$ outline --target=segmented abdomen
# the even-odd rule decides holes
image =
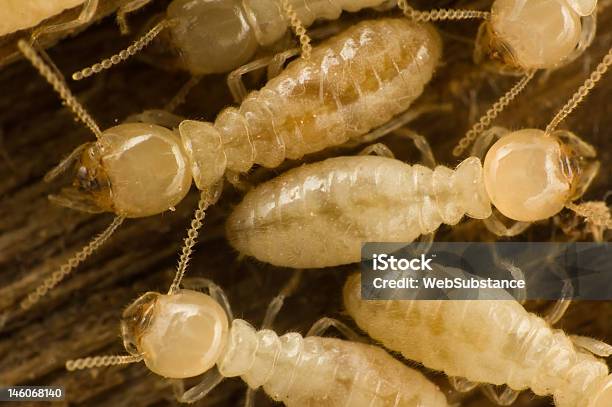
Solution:
[[[419,165],[410,166],[397,160],[375,156],[354,156],[333,158],[294,169],[250,191],[229,217],[227,223],[227,236],[232,245],[242,253],[275,265],[298,268],[314,268],[359,262],[361,246],[364,242],[411,242],[421,234],[433,232],[442,222],[454,224],[466,213],[473,217],[483,218],[489,216],[491,209],[482,184],[482,170],[479,159],[466,159],[455,171],[441,166],[433,170]]]
[[[422,92],[424,85],[430,80],[441,53],[440,39],[432,27],[402,19],[382,19],[360,23],[314,47],[310,60],[300,59],[292,62],[281,74],[268,82],[261,90],[250,93],[239,108],[227,108],[218,117],[214,125],[221,135],[229,169],[242,172],[249,170],[254,163],[274,168],[287,158],[292,159],[362,136],[407,109]]]
[[[582,403],[592,392],[601,379],[606,377],[608,370],[605,364],[589,354],[577,351],[564,331],[552,329],[542,318],[528,312],[516,301],[487,300],[443,301],[428,300],[384,301],[361,301],[360,274],[355,274],[348,279],[344,289],[345,308],[358,325],[372,337],[389,349],[402,353],[406,358],[417,361],[429,368],[443,371],[450,376],[460,376],[475,382],[484,382],[499,385],[506,384],[517,391],[530,388],[538,395],[554,395],[556,407],[581,407],[587,404]]]
[[[257,331],[245,321],[233,320],[228,348],[218,365],[221,374],[227,377],[241,376],[251,388],[263,387],[267,394],[275,400],[284,402],[287,406],[414,406],[442,407],[447,405],[445,398],[439,389],[418,372],[402,364],[378,347],[331,338],[313,337],[304,338],[296,333],[289,333],[279,337],[272,330]]]

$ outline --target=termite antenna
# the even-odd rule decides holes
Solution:
[[[72,371],[81,370],[100,367],[104,367],[127,364],[136,363],[143,360],[142,356],[126,355],[105,355],[101,356],[89,357],[65,361],[65,366],[68,371]]]
[[[610,49],[603,59],[593,71],[590,76],[578,90],[574,94],[562,109],[558,112],[545,129],[545,133],[549,135],[583,100],[595,86],[597,83],[607,71],[612,64],[612,47]]]
[[[199,234],[199,230],[203,224],[206,210],[220,198],[223,183],[221,182],[211,188],[208,188],[201,191],[200,199],[189,229],[187,233],[187,238],[185,238],[179,262],[175,276],[167,294],[172,294],[179,290],[180,284],[186,271],[192,253]]]
[[[67,31],[74,29],[92,20],[98,7],[99,0],[86,0],[79,15],[76,19],[63,23],[40,27],[33,32],[31,36],[31,40],[33,44],[38,44],[38,38],[44,35],[56,32]]]
[[[59,73],[54,71],[41,57],[37,51],[29,44],[24,40],[18,40],[18,47],[22,53],[54,89],[58,93],[64,104],[68,106],[76,116],[80,120],[93,132],[96,138],[100,139],[102,134],[101,130],[91,116],[79,102],[72,93]]]
[[[477,10],[457,9],[438,9],[427,11],[422,11],[416,10],[407,4],[407,0],[398,0],[397,4],[401,11],[409,18],[415,21],[422,22],[448,20],[477,19],[490,19],[490,12]]]
[[[612,214],[604,201],[589,201],[580,204],[570,203],[566,205],[567,208],[573,211],[578,215],[585,218],[588,222],[597,227],[600,227],[608,229],[612,229]]]
[[[487,111],[480,119],[466,134],[458,143],[456,147],[453,150],[453,155],[457,157],[461,155],[472,143],[490,124],[516,97],[525,87],[533,77],[536,71],[534,70],[530,70]]]
[[[161,31],[171,26],[172,25],[171,20],[162,20],[157,24],[143,36],[137,40],[125,49],[108,58],[105,59],[100,62],[76,72],[72,74],[72,79],[78,81],[98,73],[120,63],[121,62],[126,60],[140,51],[149,44],[159,35]]]
[[[121,216],[117,216],[109,226],[65,263],[61,267],[45,280],[20,303],[20,307],[25,311],[29,310],[33,306],[40,301],[41,298],[73,272],[75,268],[95,251],[105,243],[108,239],[122,223],[125,218]]]
[[[125,35],[129,34],[129,27],[126,16],[131,13],[142,8],[152,1],[150,0],[134,0],[118,8],[116,15],[116,21],[119,27],[121,34]]]
[[[310,37],[306,34],[306,30],[293,7],[288,0],[281,0],[281,6],[283,11],[289,20],[290,25],[292,28],[296,36],[298,36],[301,46],[302,51],[301,56],[303,59],[308,60],[310,57],[312,49],[311,41]]]

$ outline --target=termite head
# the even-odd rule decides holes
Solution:
[[[114,212],[118,215],[126,217],[140,217],[154,215],[170,209],[183,199],[189,189],[191,182],[191,172],[178,136],[168,129],[156,125],[140,123],[128,123],[113,127],[103,132],[98,142],[87,144],[76,163],[76,175],[72,188],[66,189],[56,198],[61,204],[63,199],[67,206],[76,207],[75,202],[87,202],[92,210]]]
[[[166,295],[153,292],[146,293],[129,306],[123,314],[121,328],[125,349],[132,354],[141,356],[149,369],[155,373],[168,378],[185,378],[200,375],[214,366],[224,351],[228,338],[228,318],[222,307],[211,297],[198,291],[180,290],[175,293]]]
[[[511,219],[528,222],[546,219],[558,213],[572,200],[582,195],[597,171],[598,164],[591,159],[595,156],[594,149],[571,133],[563,131],[556,131],[549,135],[539,129],[524,129],[507,134],[497,141],[488,151],[484,161],[484,180],[487,193],[491,201],[502,214]]]
[[[170,28],[173,45],[179,51],[183,67],[195,74],[223,73],[234,69],[244,64],[254,55],[257,48],[257,41],[241,1],[237,0],[174,0],[167,9],[168,18],[175,23]]]
[[[475,60],[480,61],[486,60],[494,65],[500,71],[520,72],[536,69],[551,69],[567,63],[577,57],[590,43],[594,35],[594,0],[496,0],[492,7],[490,20],[483,23],[479,31],[475,53]],[[582,3],[593,3],[591,6]]]

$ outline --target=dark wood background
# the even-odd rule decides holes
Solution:
[[[121,312],[135,297],[148,290],[166,291],[171,281],[179,249],[197,199],[195,190],[172,212],[149,218],[126,221],[109,242],[29,313],[15,312],[18,301],[110,222],[113,215],[88,215],[52,205],[45,197],[59,190],[62,182],[44,183],[41,177],[76,146],[94,137],[62,107],[49,85],[23,60],[0,68],[0,312],[10,312],[10,319],[0,333],[0,384],[63,385],[67,392],[67,404],[95,406],[140,406],[172,404],[172,393],[166,381],[148,371],[142,364],[69,373],[64,370],[64,360],[98,354],[123,354],[118,327]],[[438,24],[445,42],[443,62],[420,102],[450,104],[451,110],[423,116],[410,126],[428,137],[440,162],[452,166],[458,161],[449,154],[454,144],[487,107],[516,80],[491,73],[474,64],[471,58],[477,23],[466,21]],[[279,269],[240,257],[224,240],[223,219],[240,198],[240,193],[227,187],[222,201],[209,211],[188,275],[211,277],[227,290],[235,315],[259,325],[267,305],[290,275],[290,270]],[[163,107],[188,78],[185,73],[163,70],[136,58],[94,78],[69,84],[103,129],[140,110]],[[588,52],[574,63],[551,73],[540,73],[524,93],[495,123],[511,128],[544,127],[596,65],[612,43],[612,1],[600,1],[598,36]],[[275,327],[280,334],[292,330],[304,333],[320,316],[329,315],[349,321],[342,309],[340,291],[350,267],[306,272],[300,287],[281,312]],[[610,178],[612,110],[611,89],[612,78],[608,77],[595,89],[584,104],[562,124],[595,145],[604,166],[586,198],[601,200],[612,187]],[[112,18],[107,18],[49,49],[50,55],[65,76],[127,45],[132,37],[121,37]],[[574,302],[560,325],[571,333],[587,335],[611,342],[612,302]],[[222,75],[209,76],[191,94],[179,113],[190,118],[213,120],[218,111],[231,103]],[[584,224],[566,212],[554,219],[539,223],[517,239],[538,241],[568,239],[568,233],[583,239],[591,239]],[[201,405],[232,406],[241,404],[246,386],[238,379],[225,380]],[[437,238],[451,240],[493,240],[478,221],[466,221],[454,228],[443,227]],[[135,35],[167,2],[159,1],[131,18]],[[417,157],[413,147],[391,136],[384,139],[399,157],[409,162]],[[467,6],[488,8],[488,1],[421,1],[417,6]],[[462,398],[466,407],[491,405],[477,392],[451,398]],[[526,392],[516,404],[520,406],[546,406],[552,403]],[[430,377],[450,392],[444,375],[428,372]],[[270,177],[281,170],[258,172],[258,177]],[[14,46],[14,38],[3,40],[4,50]],[[257,405],[268,405],[266,397],[260,392]],[[346,154],[347,150],[335,150],[326,154]],[[360,13],[358,19],[376,14]],[[254,77],[251,86],[261,85]],[[543,304],[530,304],[536,309]]]

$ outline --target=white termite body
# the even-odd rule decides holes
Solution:
[[[66,10],[81,5],[86,0],[3,0],[0,9],[0,36],[6,35],[20,30],[35,27],[41,22],[47,19],[57,15]]]
[[[253,390],[261,387],[271,398],[288,406],[417,406],[438,407],[447,406],[446,399],[441,391],[420,373],[400,363],[379,347],[337,339],[313,336],[304,338],[299,333],[288,333],[279,337],[273,330],[256,330],[244,320],[235,319],[230,330],[228,347],[218,363],[219,372],[226,377],[240,376]]]
[[[251,92],[239,107],[228,107],[220,113],[214,123],[186,120],[179,124],[180,137],[162,126],[129,123],[113,127],[102,132],[97,143],[93,143],[80,155],[78,184],[82,198],[99,211],[110,211],[125,217],[151,216],[172,208],[184,198],[193,179],[199,189],[204,190],[216,184],[228,170],[237,173],[248,172],[256,163],[265,167],[276,167],[286,159],[297,159],[307,154],[360,138],[409,108],[431,78],[441,55],[441,43],[438,34],[429,26],[402,19],[383,19],[362,22],[314,47],[310,60],[299,59],[290,63],[284,71],[270,81],[260,90]]]
[[[181,289],[171,294],[146,293],[134,302],[123,314],[122,333],[125,348],[133,355],[132,361],[143,360],[151,371],[165,377],[179,379],[214,373],[219,378],[205,391],[197,391],[196,396],[185,401],[193,402],[201,398],[225,377],[240,377],[253,389],[263,388],[269,396],[290,406],[371,406],[442,407],[447,406],[446,398],[440,390],[420,373],[399,362],[379,347],[367,344],[317,336],[302,337],[299,333],[290,333],[280,336],[270,329],[257,330],[244,320],[233,319],[230,327],[231,312],[210,296],[198,291]],[[95,357],[68,362],[70,370],[101,365],[95,362]],[[227,304],[225,299],[219,302]]]
[[[466,158],[454,171],[442,165],[432,169],[419,165],[409,165],[394,159],[376,156],[355,156],[334,158],[293,169],[249,192],[228,218],[226,229],[228,239],[238,251],[274,265],[298,268],[317,268],[359,262],[362,244],[367,241],[410,242],[421,235],[433,232],[443,223],[454,225],[465,215],[482,220],[491,215],[491,205],[485,190],[482,167],[479,159],[475,157]]]
[[[606,364],[589,353],[577,349],[563,331],[551,328],[545,320],[525,310],[516,300],[391,300],[381,301],[361,299],[361,278],[358,273],[348,279],[344,288],[344,304],[347,311],[361,329],[389,349],[399,352],[406,358],[419,362],[429,368],[442,371],[451,376],[464,377],[471,381],[501,385],[505,384],[515,390],[531,389],[537,396],[553,395],[557,407],[604,407],[612,404],[612,381]]]
[[[455,225],[465,215],[478,219],[496,218],[491,204],[503,215],[524,225],[556,215],[567,205],[582,196],[599,167],[593,148],[568,131],[556,131],[549,134],[537,128],[504,133],[486,153],[483,165],[478,157],[472,156],[461,162],[454,171],[441,165],[432,169],[419,165],[412,166],[390,158],[365,156],[335,158],[294,169],[251,190],[228,218],[226,226],[228,240],[241,253],[278,266],[300,268],[317,268],[360,262],[361,245],[366,242],[411,242],[421,235],[432,233],[442,224]]]
[[[211,185],[226,171],[247,172],[255,163],[269,168],[277,166],[286,159],[299,159],[305,155],[361,137],[407,109],[421,93],[433,74],[441,56],[441,44],[438,34],[428,25],[416,24],[403,19],[382,19],[360,23],[315,47],[309,60],[301,59],[293,62],[278,76],[269,81],[261,90],[251,92],[238,108],[230,107],[222,111],[213,124],[193,121],[183,122],[179,129],[194,169],[196,184]]]
[[[331,20],[338,19],[343,11],[355,12],[367,8],[391,5],[388,0],[173,0],[168,7],[162,21],[147,34],[136,42],[139,50],[164,28],[168,28],[167,45],[177,57],[177,61],[170,61],[172,66],[186,70],[195,75],[201,75],[231,71],[249,62],[261,47],[269,47],[283,39],[290,25],[296,30],[299,24],[301,42],[304,38],[303,29],[320,19]],[[106,67],[97,64],[96,69],[85,69],[76,78],[81,78]],[[142,6],[150,1],[144,0]]]

